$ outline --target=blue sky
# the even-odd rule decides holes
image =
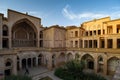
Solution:
[[[7,10],[8,8],[11,9],[21,12],[26,13],[24,12],[28,12],[28,14],[38,17],[42,19],[42,22],[43,26],[48,26],[55,25],[57,24],[61,26],[65,26],[74,25],[79,26],[82,22],[92,20],[96,18],[100,18],[110,16],[112,20],[113,19],[120,18],[120,0],[0,0],[0,13],[4,13],[6,17]]]

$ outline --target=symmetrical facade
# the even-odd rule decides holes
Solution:
[[[17,74],[19,70],[23,69],[26,67],[30,68],[28,67],[44,66],[51,70],[52,69],[59,66],[63,64],[67,61],[74,59],[85,60],[86,64],[86,69],[89,69],[94,71],[97,73],[101,73],[105,75],[110,75],[114,74],[116,68],[119,63],[120,55],[120,19],[112,20],[110,20],[110,17],[107,17],[86,22],[82,23],[79,27],[74,26],[70,26],[64,27],[58,25],[54,25],[49,27],[43,27],[41,24],[41,19],[33,16],[28,15],[27,13],[25,14],[8,9],[8,15],[7,19],[3,14],[0,14],[0,62],[1,60],[0,67],[0,74],[6,75]]]

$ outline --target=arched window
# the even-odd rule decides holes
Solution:
[[[5,25],[3,25],[3,33],[2,31],[3,36],[8,36],[8,27]]]
[[[11,66],[11,62],[6,62],[5,66],[6,65],[7,66]]]
[[[5,66],[8,67],[8,66],[12,66],[12,60],[11,59],[7,59],[6,63],[5,61]]]
[[[98,61],[103,61],[103,60],[102,56],[99,56],[98,59]]]

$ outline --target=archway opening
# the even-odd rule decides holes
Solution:
[[[85,61],[85,65],[86,69],[88,69],[93,70],[94,68],[94,60],[92,56],[88,54],[86,54],[81,58],[81,60]]]
[[[67,61],[69,61],[73,59],[73,57],[72,53],[68,53],[67,56]]]
[[[58,58],[58,66],[64,65],[65,63],[65,53],[61,53]]]
[[[52,55],[52,68],[56,67],[55,66],[55,55]]]

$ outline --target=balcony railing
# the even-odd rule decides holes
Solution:
[[[99,52],[104,53],[120,53],[120,49],[116,49],[112,48],[111,49],[105,48],[66,48],[66,50],[71,50],[75,51],[75,50],[79,51],[88,52],[96,52],[101,53]]]
[[[12,47],[35,47],[36,43],[36,40],[22,40],[24,39],[20,40],[21,39],[17,40],[12,40]]]

